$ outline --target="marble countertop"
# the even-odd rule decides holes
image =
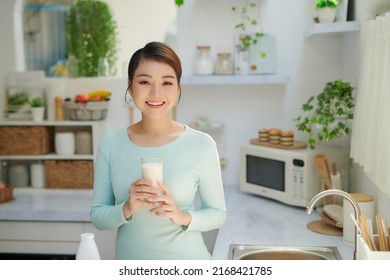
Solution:
[[[303,208],[289,206],[279,202],[243,193],[234,188],[225,190],[228,212],[226,223],[219,231],[214,248],[213,259],[223,260],[228,258],[230,244],[251,245],[274,245],[297,246],[337,246],[342,259],[353,259],[353,248],[345,246],[342,236],[332,236],[315,233],[307,229],[306,225],[311,221],[320,219],[319,214],[315,212],[308,216]],[[0,203],[0,221],[31,221],[90,222],[90,210],[92,195],[92,190],[69,190],[14,188],[14,201]]]
[[[216,241],[213,254],[213,259],[222,260],[228,258],[229,248],[231,244],[247,245],[272,245],[295,246],[336,246],[343,260],[353,260],[353,248],[345,245],[342,236],[333,236],[316,233],[306,228],[306,226],[309,222],[320,219],[319,213],[315,211],[309,216],[304,208],[289,206],[276,201],[249,194],[243,193],[234,188],[229,190],[225,190],[227,203],[228,213],[226,223],[219,231]]]
[[[90,222],[90,210],[92,198],[92,190],[45,189],[18,188],[14,188],[14,192],[13,194],[14,200],[0,204],[0,220],[15,221],[24,221],[75,222]]]

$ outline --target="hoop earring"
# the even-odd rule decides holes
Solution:
[[[130,88],[130,86],[128,86],[125,92],[124,96],[124,100],[126,104],[131,105],[133,102],[133,100],[129,92],[128,92]],[[130,97],[127,97],[128,96]]]
[[[181,99],[181,90],[180,88],[178,99],[177,97],[176,105],[178,105]]]

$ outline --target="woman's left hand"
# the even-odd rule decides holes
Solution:
[[[191,215],[187,212],[182,210],[178,207],[169,190],[164,184],[159,182],[158,185],[164,191],[164,195],[154,197],[150,199],[150,202],[160,203],[158,204],[160,205],[149,210],[150,213],[158,216],[170,218],[170,219],[175,225],[184,226],[188,226],[191,221]]]

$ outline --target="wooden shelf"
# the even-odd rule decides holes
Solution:
[[[225,84],[232,85],[250,85],[273,84],[286,84],[289,80],[287,75],[283,74],[270,74],[268,75],[208,75],[200,76],[202,75],[196,76],[197,75],[189,76],[183,76],[181,80],[181,85],[227,85]]]
[[[315,24],[309,27],[306,32],[305,35],[306,38],[317,36],[327,36],[342,35],[349,32],[355,32],[360,30],[360,23],[356,21],[348,21],[346,22],[321,23]]]

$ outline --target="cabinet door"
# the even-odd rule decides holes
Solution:
[[[83,224],[81,223],[40,222],[25,222],[5,221],[0,223],[0,252],[5,253],[59,254],[76,254],[79,242],[80,242],[80,235],[83,231]]]

